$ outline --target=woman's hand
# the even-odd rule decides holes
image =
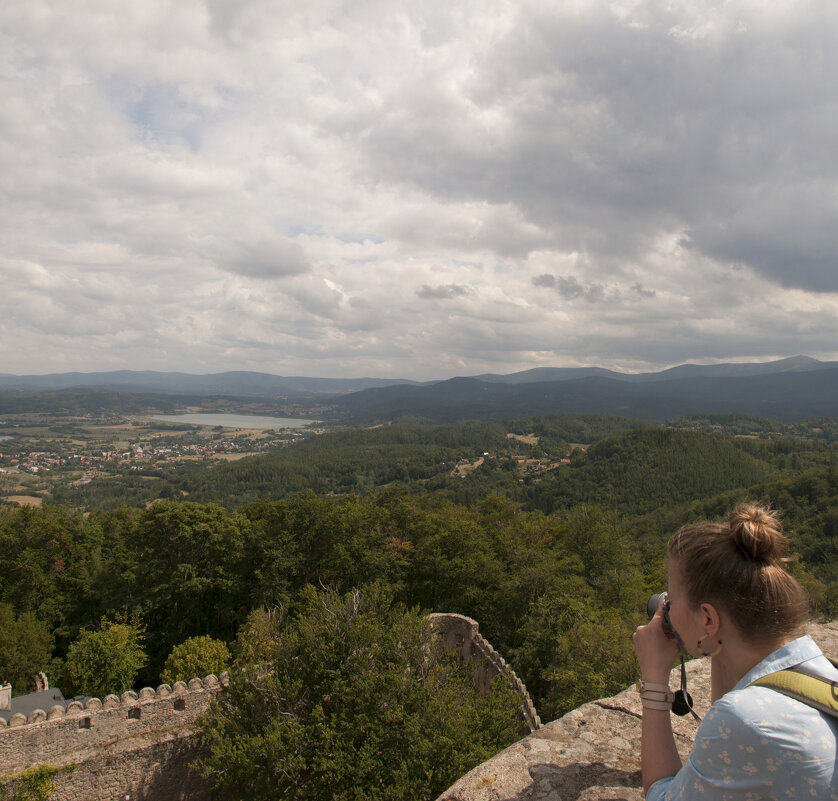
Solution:
[[[637,628],[633,636],[635,651],[643,679],[651,682],[668,683],[670,672],[680,651],[674,635],[664,617],[664,606],[662,603],[648,624]]]

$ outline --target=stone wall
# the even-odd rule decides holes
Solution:
[[[0,770],[6,779],[37,765],[49,765],[60,769],[56,776],[58,788],[51,801],[123,801],[127,795],[132,801],[200,801],[208,797],[206,781],[190,767],[199,756],[199,742],[194,736],[197,720],[228,679],[225,674],[173,684],[110,696],[102,700],[90,698],[86,703],[70,702],[66,709],[58,704],[47,710],[36,710],[27,717],[16,713],[7,723],[0,717]],[[450,648],[457,650],[463,659],[475,665],[475,690],[485,692],[493,678],[502,673],[520,697],[522,720],[531,732],[541,727],[540,721],[523,683],[482,636],[475,621],[461,615],[437,614],[430,616],[436,630]]]
[[[202,801],[208,797],[205,780],[190,768],[200,753],[194,735],[197,720],[228,679],[225,674],[158,687],[87,702],[33,712],[28,719],[16,714],[5,727],[0,720],[0,766],[5,778],[31,767],[45,764],[60,768],[53,801],[138,801]],[[459,615],[433,615],[435,625],[449,647],[457,649],[463,658],[476,663],[475,686],[485,688],[493,677],[503,672],[521,694],[522,711],[533,733],[471,771],[440,796],[438,801],[642,801],[639,755],[641,708],[638,692],[632,686],[614,697],[591,702],[542,727],[523,684],[479,633],[477,622]],[[700,659],[687,664],[688,681],[699,715],[709,708],[709,660]],[[827,655],[838,656],[838,624],[813,624],[809,631]],[[697,725],[689,718],[672,718],[677,744],[683,758],[689,753]],[[681,679],[676,669],[670,683],[676,687]]]
[[[495,649],[480,635],[478,623],[472,619],[461,615],[453,614],[435,613],[428,616],[448,647],[459,652],[462,660],[476,664],[475,681],[475,689],[482,693],[487,692],[492,679],[499,674],[504,675],[521,700],[521,714],[530,731],[535,731],[541,727],[540,719],[524,684]]]
[[[211,701],[228,680],[227,674],[173,684],[127,692],[120,697],[111,694],[104,699],[89,699],[86,703],[70,702],[66,709],[57,704],[49,710],[35,710],[27,718],[20,714],[13,715],[7,726],[0,724],[0,763],[5,778],[37,765],[49,765],[61,769],[57,775],[58,791],[50,798],[56,801],[93,801],[97,799],[157,799],[161,801],[182,801],[207,797],[205,780],[189,767],[198,755],[198,742],[193,736],[197,720],[207,709]]]
[[[439,797],[438,801],[642,801],[643,797],[639,759],[642,707],[637,689],[633,686],[613,697],[588,703],[543,727],[468,773]],[[709,707],[709,659],[698,659],[687,663],[688,686],[698,713],[703,717]],[[838,625],[834,623],[811,624],[808,631],[827,655],[838,659]],[[672,717],[678,751],[685,760],[691,749],[697,725],[692,718]],[[675,669],[670,679],[670,687],[680,686],[680,671]]]

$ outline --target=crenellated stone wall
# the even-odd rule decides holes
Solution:
[[[0,717],[0,770],[6,780],[33,766],[48,765],[60,769],[56,776],[57,788],[50,801],[122,801],[127,797],[132,801],[201,801],[208,797],[206,780],[191,767],[200,755],[200,744],[194,736],[197,721],[230,678],[225,674],[214,676],[132,692],[68,704],[66,708],[58,704],[46,710],[34,710],[28,717],[17,713],[7,721]],[[541,727],[540,720],[524,685],[493,647],[480,635],[477,622],[458,614],[435,614],[430,616],[436,631],[466,661],[475,665],[474,681],[477,692],[485,692],[493,678],[501,673],[520,696],[522,721],[531,732]]]
[[[49,765],[60,769],[56,777],[58,788],[50,801],[93,801],[97,799],[151,799],[181,801],[206,797],[206,781],[189,767],[198,756],[199,743],[193,736],[197,720],[207,709],[210,702],[229,680],[225,672],[219,678],[213,675],[184,682],[108,696],[102,700],[93,698],[84,703],[73,701],[65,708],[57,704],[48,710],[35,710],[27,717],[21,714],[13,715],[7,724],[0,718],[0,763],[5,778],[35,766]]]

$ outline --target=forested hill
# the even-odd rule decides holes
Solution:
[[[632,514],[703,498],[726,490],[750,486],[795,469],[827,465],[834,455],[826,441],[794,437],[790,428],[766,420],[726,416],[685,420],[682,426],[705,427],[707,431],[671,428],[624,418],[592,415],[563,415],[439,427],[395,426],[338,431],[311,437],[276,451],[210,467],[194,464],[187,470],[173,470],[142,476],[130,473],[54,489],[53,502],[67,502],[87,508],[112,507],[122,503],[140,505],[160,497],[220,503],[230,507],[261,500],[285,498],[303,490],[322,495],[359,494],[401,482],[414,493],[440,493],[457,502],[471,505],[490,493],[501,494],[529,508],[548,512],[582,503],[595,503]],[[752,439],[722,434],[725,423],[730,431],[753,432],[776,439]]]
[[[838,367],[827,366],[821,369],[742,376],[694,375],[675,372],[667,379],[633,381],[597,376],[568,380],[518,384],[497,383],[470,378],[459,378],[423,386],[395,386],[369,389],[341,397],[334,402],[334,409],[348,421],[362,423],[408,418],[437,423],[559,413],[587,413],[621,415],[640,419],[661,421],[689,414],[706,413],[735,413],[761,416],[788,422],[817,417],[838,417]]]
[[[142,644],[117,690],[158,683],[177,662],[223,654],[241,667],[274,662],[327,665],[292,677],[300,697],[315,699],[312,732],[332,737],[331,725],[343,721],[349,745],[310,746],[318,762],[329,747],[345,764],[357,759],[364,725],[371,731],[407,730],[399,698],[381,707],[377,676],[401,693],[405,666],[388,658],[406,642],[398,626],[408,610],[452,612],[470,616],[526,684],[544,721],[590,700],[608,696],[637,677],[630,634],[645,618],[646,598],[665,587],[664,542],[682,524],[725,517],[736,503],[747,500],[774,506],[788,526],[793,550],[790,568],[809,590],[815,614],[838,614],[838,470],[835,420],[793,427],[758,419],[731,416],[693,418],[668,428],[623,418],[588,415],[532,418],[446,427],[392,426],[315,435],[279,451],[217,467],[195,462],[193,472],[116,478],[66,488],[65,504],[37,508],[0,506],[0,673],[21,687],[34,671],[43,670],[68,694],[88,693],[98,668],[85,649],[108,641],[112,658],[126,651],[115,633]],[[451,744],[430,736],[453,711],[444,705],[408,738],[420,744],[433,742],[433,764],[450,765]],[[361,622],[357,641],[326,633],[324,619]],[[282,731],[289,712],[273,713],[256,699],[266,729]],[[459,766],[452,777],[437,776],[421,797],[434,798],[469,766]],[[250,751],[235,739],[214,754],[219,763]],[[362,716],[346,713],[346,699],[373,698]],[[189,660],[189,678],[221,669]],[[304,660],[303,640],[329,659]],[[340,680],[339,705],[323,675]],[[509,742],[494,740],[486,746],[493,754]],[[238,717],[246,730],[257,716]],[[424,751],[410,763],[424,768]],[[458,728],[479,733],[483,724]],[[417,798],[414,786],[400,798]]]
[[[752,455],[731,439],[694,431],[659,430],[637,430],[599,442],[584,453],[579,453],[569,464],[549,473],[540,482],[530,482],[525,494],[529,505],[549,511],[559,508],[570,508],[581,500],[633,514],[642,514],[653,510],[715,495],[729,489],[754,486],[775,472],[770,454]]]
[[[577,449],[569,463],[552,464],[543,457],[533,464],[550,464],[550,469],[532,470],[518,460],[531,456],[534,448],[507,438],[504,425],[462,427],[458,438],[451,429],[441,429],[426,439],[421,429],[321,437],[296,448],[237,462],[201,474],[182,486],[191,499],[235,505],[260,499],[286,497],[305,488],[322,494],[360,492],[402,481],[420,491],[441,491],[465,504],[493,491],[547,512],[587,501],[633,513],[641,513],[664,505],[701,498],[736,487],[749,486],[767,478],[772,472],[771,459],[754,457],[730,440],[699,432],[656,429],[636,430],[601,441],[587,452]],[[451,473],[459,458],[482,463],[466,475]],[[565,456],[567,446],[560,447],[557,456]]]

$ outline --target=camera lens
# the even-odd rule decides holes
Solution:
[[[647,614],[650,619],[654,616],[661,604],[665,602],[667,598],[667,592],[661,592],[663,593],[654,594],[650,597],[647,603]]]

